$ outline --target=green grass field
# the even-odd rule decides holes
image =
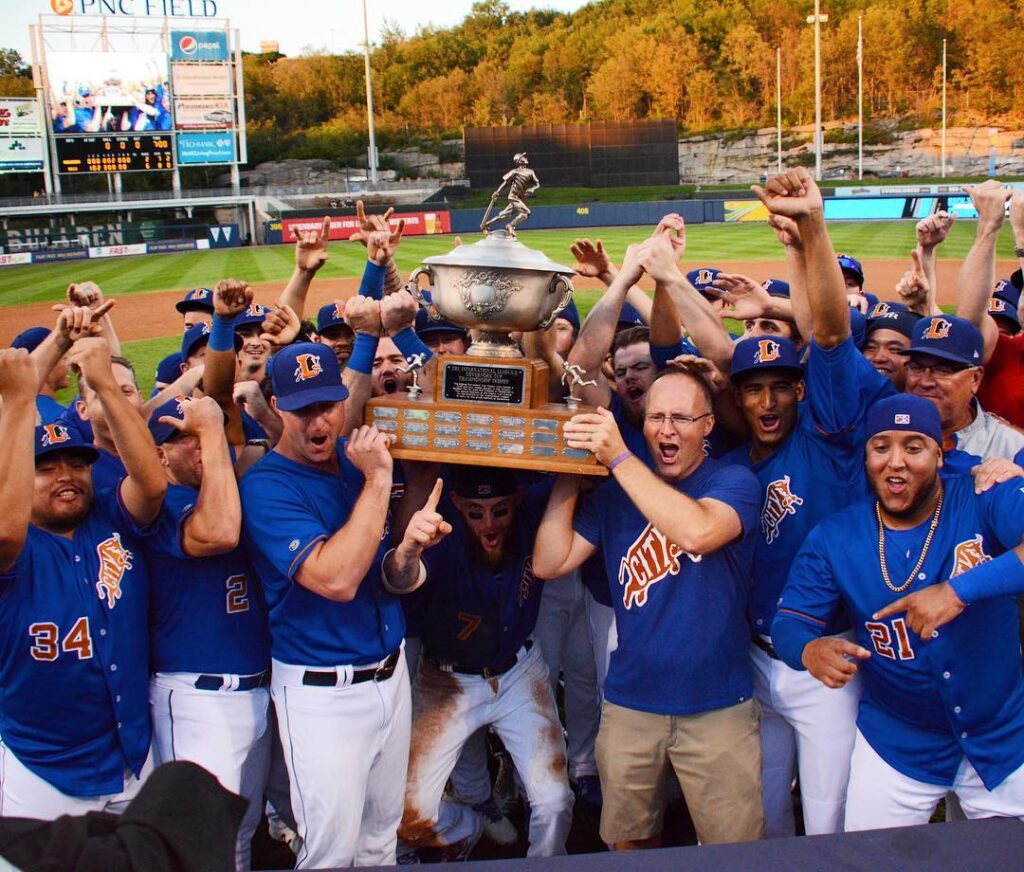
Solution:
[[[70,281],[95,280],[110,297],[154,291],[210,286],[222,278],[233,277],[252,282],[284,282],[292,270],[293,256],[291,245],[281,245],[166,254],[60,264],[7,267],[0,269],[0,307],[61,300]],[[706,224],[687,228],[687,259],[693,264],[713,264],[718,260],[783,260],[782,250],[771,231],[761,224]],[[885,222],[836,222],[829,225],[835,248],[862,258],[907,258],[915,243],[914,221]],[[540,249],[557,262],[572,263],[569,248],[575,239],[584,235],[603,240],[613,258],[620,261],[627,245],[645,237],[651,229],[640,226],[571,230],[524,231],[519,237],[529,246]],[[399,266],[406,275],[426,257],[451,250],[453,238],[446,236],[405,238],[398,252]],[[358,243],[339,242],[330,244],[330,260],[319,275],[323,277],[351,277],[361,275],[365,251]],[[957,223],[939,252],[939,258],[962,259],[974,238],[974,222]],[[1002,258],[1013,258],[1012,240],[1007,232],[1000,237],[997,254]],[[477,234],[463,237],[467,243],[480,238]]]

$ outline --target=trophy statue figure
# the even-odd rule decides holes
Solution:
[[[412,382],[407,389],[408,396],[412,399],[418,399],[422,392],[422,388],[419,384],[418,379],[419,372],[425,364],[427,356],[423,353],[419,353],[407,358],[407,366],[397,368],[401,373],[412,373]]]
[[[532,214],[523,200],[539,188],[540,182],[533,170],[529,168],[526,153],[520,152],[513,157],[514,168],[505,174],[499,187],[492,195],[491,200],[481,224],[482,233],[487,234],[493,226],[514,215],[505,228],[506,236],[516,237],[515,228]],[[489,219],[490,212],[506,187],[508,188],[507,205],[495,216]]]
[[[562,361],[562,367],[561,384],[568,385],[569,393],[564,399],[565,404],[571,412],[576,413],[583,399],[574,395],[574,387],[594,386],[598,383],[594,380],[584,380],[585,373],[582,367],[578,365],[569,364],[568,361]]]

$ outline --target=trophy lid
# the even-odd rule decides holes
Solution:
[[[556,273],[572,276],[575,272],[572,268],[550,260],[543,252],[528,247],[514,237],[496,233],[487,236],[473,244],[459,246],[446,254],[425,258],[422,263],[433,266],[455,266],[501,268]]]

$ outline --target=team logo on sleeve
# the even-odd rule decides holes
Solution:
[[[323,372],[319,355],[305,353],[297,356],[296,361],[297,365],[294,371],[294,376],[296,383],[302,382],[316,377]]]
[[[772,362],[780,358],[781,345],[776,341],[771,339],[761,339],[758,344],[758,349],[755,355],[754,362],[758,364],[764,364]]]
[[[778,536],[780,525],[787,515],[795,515],[797,507],[803,505],[803,499],[793,493],[790,486],[791,478],[786,475],[768,484],[766,491],[760,525],[767,544],[772,544]]]
[[[97,554],[99,558],[99,567],[98,580],[96,586],[99,598],[106,600],[108,607],[112,609],[122,593],[121,585],[125,572],[132,569],[133,554],[123,546],[119,533],[115,532],[110,537],[97,545]]]
[[[641,607],[647,603],[649,588],[670,574],[676,574],[681,570],[680,555],[686,553],[692,562],[700,562],[701,556],[691,555],[667,539],[659,530],[649,523],[621,558],[618,574],[618,581],[623,590],[623,601],[626,608],[631,609],[634,605]]]
[[[55,423],[50,423],[42,426],[44,430],[41,441],[43,447],[48,447],[60,444],[70,440],[70,435],[68,430],[65,426]]]
[[[938,339],[947,338],[951,332],[952,323],[946,319],[940,318],[935,318],[931,323],[927,332],[924,337],[930,339]]]
[[[978,534],[972,538],[956,545],[954,551],[954,564],[949,577],[955,577],[992,559],[984,550],[983,534]]]

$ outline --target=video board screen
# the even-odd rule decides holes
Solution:
[[[173,170],[174,164],[171,136],[151,135],[101,135],[59,138],[56,143],[59,172],[72,174],[140,171],[155,170]]]
[[[171,93],[168,78],[167,55],[157,52],[47,52],[49,114],[52,130],[56,136],[104,133],[123,133],[171,130],[173,126]]]

